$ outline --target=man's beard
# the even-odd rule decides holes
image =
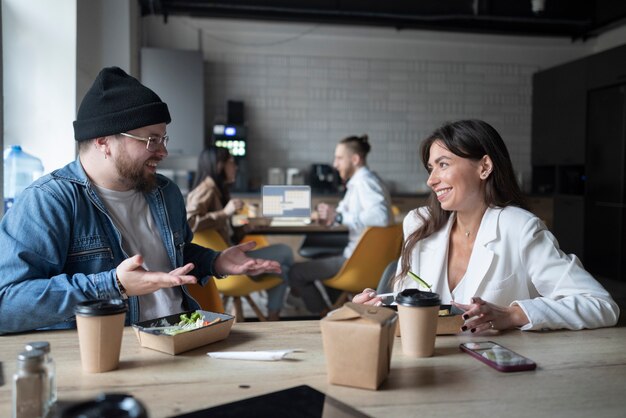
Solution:
[[[144,165],[138,165],[127,159],[126,153],[121,153],[115,160],[115,165],[119,175],[125,184],[140,192],[148,193],[152,191],[156,188],[156,176],[151,174],[144,174]]]

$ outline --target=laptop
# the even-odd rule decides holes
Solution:
[[[310,186],[274,185],[267,185],[262,187],[262,216],[272,218],[270,226],[303,226],[311,223],[311,190]]]

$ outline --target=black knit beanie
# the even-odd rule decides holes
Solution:
[[[109,67],[103,69],[98,75],[93,84],[83,99],[78,111],[77,118],[73,123],[76,141],[79,141],[117,134],[147,126],[162,123],[169,123],[171,119],[167,105],[160,99],[158,95],[118,67]]]

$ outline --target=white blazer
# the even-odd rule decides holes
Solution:
[[[434,291],[440,294],[444,305],[453,300],[468,305],[472,296],[478,296],[486,301],[503,306],[518,304],[530,320],[521,330],[595,328],[615,325],[619,316],[619,308],[606,290],[585,270],[576,255],[567,255],[560,250],[556,238],[535,215],[517,207],[510,206],[503,208],[489,208],[483,216],[466,272],[453,292],[449,291],[447,271],[447,258],[450,233],[455,217],[451,216],[446,226],[432,235],[418,242],[411,252],[410,269],[431,285]],[[405,239],[422,224],[416,210],[428,216],[427,208],[423,207],[412,211],[405,217],[403,224]],[[407,276],[396,283],[396,290],[417,287],[417,283]],[[398,263],[398,273],[402,264]]]

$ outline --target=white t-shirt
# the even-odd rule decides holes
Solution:
[[[107,189],[94,185],[108,210],[112,220],[122,236],[122,248],[129,257],[140,253],[144,260],[143,269],[150,271],[168,272],[172,270],[171,264],[158,228],[151,214],[147,201],[142,193],[135,190],[121,192]],[[143,321],[178,313],[183,311],[183,299],[180,287],[160,289],[150,294],[138,297],[139,305],[140,321]]]

